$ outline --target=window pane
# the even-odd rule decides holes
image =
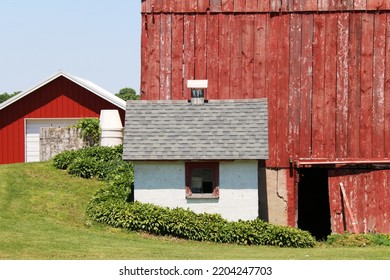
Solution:
[[[192,170],[191,187],[191,191],[194,193],[211,193],[213,192],[214,182],[214,174],[213,169],[209,168],[194,168]]]

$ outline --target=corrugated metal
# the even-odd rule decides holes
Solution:
[[[21,162],[25,162],[25,118],[70,118],[99,117],[100,109],[116,109],[120,111],[123,124],[125,112],[111,103],[99,97],[78,85],[61,76],[19,100],[0,110],[0,164]]]

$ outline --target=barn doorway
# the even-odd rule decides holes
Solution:
[[[328,170],[324,168],[305,168],[299,170],[298,199],[298,228],[309,231],[317,240],[324,240],[331,232],[331,223],[328,188]]]

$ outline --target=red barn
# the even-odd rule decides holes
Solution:
[[[87,117],[99,117],[101,109],[118,109],[124,125],[124,119],[126,102],[91,82],[60,71],[36,86],[0,104],[0,164],[34,161],[39,161],[39,133],[40,127],[55,126],[61,126],[73,124],[79,119]]]
[[[274,223],[285,224],[308,230],[320,238],[332,232],[390,232],[390,64],[390,0],[333,1],[313,0],[300,1],[280,0],[142,0],[142,45],[141,98],[151,100],[190,99],[190,92],[186,87],[186,80],[207,79],[209,84],[205,99],[240,99],[267,98],[269,111],[269,158],[266,162],[266,190],[260,190],[259,217]]]

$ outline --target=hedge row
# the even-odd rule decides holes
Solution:
[[[107,181],[109,185],[115,187],[116,191],[121,193],[126,196],[127,201],[131,200],[131,192],[133,185],[134,178],[133,173],[133,164],[123,161],[122,157],[123,149],[122,145],[113,147],[102,147],[98,146],[85,148],[73,151],[66,151],[56,155],[53,159],[53,163],[56,168],[66,170],[69,174],[88,179],[95,178],[102,180]]]
[[[145,231],[157,235],[165,235],[199,241],[207,241],[225,243],[232,243],[250,245],[266,245],[284,247],[313,247],[315,244],[315,240],[308,232],[293,228],[273,225],[258,219],[249,221],[242,221],[230,222],[224,219],[218,214],[197,214],[189,210],[185,210],[181,208],[176,208],[172,209],[138,202],[130,203],[125,202],[123,194],[118,193],[116,189],[111,186],[98,192],[89,204],[87,208],[87,214],[96,221],[100,222],[116,227],[137,231]]]
[[[71,174],[85,178],[97,178],[108,182],[107,187],[97,192],[87,207],[87,214],[95,220],[116,227],[139,231],[145,231],[153,234],[174,236],[191,240],[252,245],[269,245],[283,247],[312,247],[315,243],[314,238],[307,232],[298,229],[273,225],[260,220],[229,222],[217,214],[197,214],[191,211],[180,208],[171,209],[150,204],[143,204],[138,202],[130,203],[134,178],[132,164],[122,161],[122,146],[112,147],[92,147],[74,151],[66,151],[54,157],[53,163],[57,168],[65,169]]]

